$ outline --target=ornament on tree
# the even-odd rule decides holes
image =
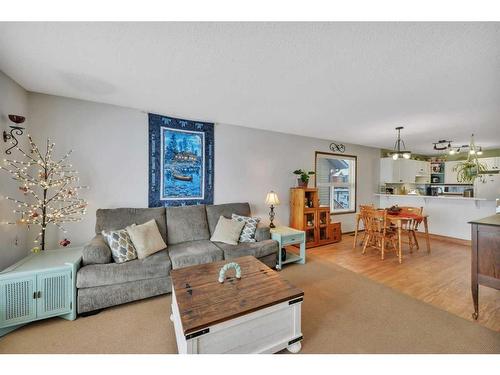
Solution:
[[[66,238],[65,238],[59,242],[59,245],[63,247],[66,247],[72,242]]]
[[[9,197],[4,197],[17,205],[13,212],[21,216],[14,224],[36,225],[41,227],[35,242],[34,252],[45,250],[46,241],[46,228],[51,223],[66,233],[62,224],[81,221],[81,216],[85,214],[88,203],[83,199],[78,197],[78,190],[89,187],[79,185],[78,171],[74,170],[72,164],[68,164],[68,158],[73,150],[71,150],[58,160],[53,160],[53,152],[55,145],[47,139],[46,149],[43,153],[28,134],[30,149],[30,154],[25,153],[18,145],[13,146],[22,156],[24,160],[12,160],[4,159],[4,166],[0,166],[1,169],[9,173],[14,180],[20,183],[19,190],[26,196],[24,201]],[[66,247],[70,242],[65,239]]]

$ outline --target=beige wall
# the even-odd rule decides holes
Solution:
[[[7,130],[12,123],[8,118],[8,114],[15,114],[27,116],[27,92],[20,86],[0,71],[0,132]],[[0,224],[0,270],[1,270],[14,263],[28,253],[26,242],[26,228],[21,226],[13,225]],[[10,202],[3,198],[6,196],[13,196],[19,193],[18,186],[6,171],[0,170],[0,223],[16,219],[12,211],[16,207]],[[10,146],[10,143],[4,143],[2,138],[0,138],[0,163],[3,163],[3,159],[10,157],[3,152]],[[22,126],[29,127],[29,118]],[[20,144],[23,145],[24,138],[20,138]],[[12,157],[16,154],[13,152]]]
[[[55,155],[62,155],[70,149],[74,150],[71,159],[74,166],[79,171],[82,183],[90,186],[90,190],[82,193],[89,202],[89,210],[82,223],[67,224],[68,234],[61,233],[52,228],[48,232],[48,247],[56,247],[59,239],[68,237],[74,245],[80,245],[89,240],[94,233],[95,213],[96,208],[129,207],[146,207],[148,203],[148,127],[147,114],[138,110],[42,94],[29,93],[29,113],[32,125],[32,134],[39,143],[48,136],[56,143]],[[215,203],[248,201],[254,214],[260,216],[268,223],[268,208],[264,203],[266,194],[270,189],[278,192],[282,203],[277,209],[276,223],[288,224],[289,209],[288,189],[296,184],[296,176],[290,172],[298,168],[314,170],[314,151],[327,151],[331,141],[285,134],[223,124],[215,124]],[[378,183],[378,169],[379,149],[346,144],[346,154],[358,155],[358,203],[372,202]],[[353,230],[353,214],[336,216],[343,224],[343,231]]]
[[[4,75],[0,73],[0,107],[2,128],[7,128],[6,113],[27,114],[27,124],[34,139],[39,143],[49,137],[56,143],[55,156],[61,156],[70,149],[74,150],[71,159],[74,166],[80,173],[82,183],[90,186],[90,190],[82,192],[89,202],[89,210],[81,223],[65,225],[69,232],[65,235],[51,226],[48,231],[48,248],[56,248],[59,240],[65,237],[69,238],[75,246],[83,244],[94,234],[95,210],[100,207],[146,207],[148,203],[148,129],[147,114],[138,110],[48,95],[25,92],[21,87]],[[266,194],[271,189],[278,193],[282,203],[277,209],[276,223],[287,225],[289,212],[288,189],[296,184],[296,176],[291,173],[296,168],[314,170],[314,151],[328,151],[329,141],[217,123],[215,130],[215,203],[248,201],[254,214],[262,217],[264,222],[268,223],[268,209],[264,202]],[[346,154],[358,155],[358,203],[375,201],[373,194],[378,184],[378,167],[379,149],[347,144]],[[32,245],[34,230],[27,232],[26,228],[2,225],[0,229],[1,250],[0,255],[0,269],[7,267],[28,253]],[[17,185],[4,174],[0,174],[0,195],[18,195]],[[346,232],[353,229],[353,214],[336,216]],[[2,199],[0,203],[1,219],[12,218],[12,207]]]

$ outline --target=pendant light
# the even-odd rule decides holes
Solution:
[[[401,138],[400,133],[400,131],[405,128],[401,126],[394,128],[397,130],[398,134],[397,139],[394,146],[394,150],[392,153],[392,158],[395,160],[400,159],[398,158],[410,159],[411,155],[411,151],[406,150],[406,147],[404,142]]]

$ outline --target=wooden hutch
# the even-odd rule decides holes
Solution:
[[[326,206],[319,206],[318,188],[290,188],[290,226],[296,229],[305,231],[306,235],[306,248],[309,248],[341,241],[341,226],[340,222],[332,222],[330,218],[330,208]]]

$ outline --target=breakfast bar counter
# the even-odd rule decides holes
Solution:
[[[429,216],[429,233],[434,234],[458,238],[466,240],[471,240],[471,234],[469,222],[477,219],[495,214],[495,201],[478,198],[473,198],[458,196],[438,196],[406,195],[374,194],[378,199],[378,207],[404,206],[423,207],[423,213]]]

